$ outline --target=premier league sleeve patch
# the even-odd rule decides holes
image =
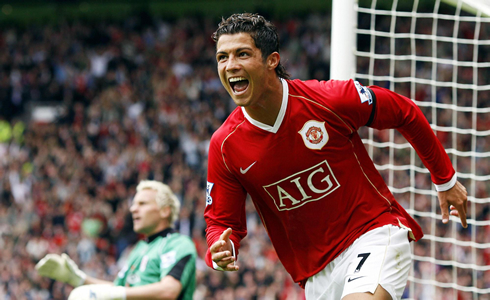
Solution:
[[[169,267],[173,265],[176,261],[176,251],[170,251],[170,252],[160,255],[160,259],[161,259],[160,263],[160,267],[164,269]]]
[[[214,185],[215,184],[208,181],[207,183],[206,190],[206,206],[211,205],[213,200],[211,196],[211,191]]]
[[[372,96],[371,94],[366,87],[362,86],[358,81],[354,81],[355,85],[361,101],[361,103],[368,102],[368,103],[370,106],[373,102]]]

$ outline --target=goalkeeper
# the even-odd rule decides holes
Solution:
[[[180,203],[169,187],[161,182],[144,180],[139,183],[130,210],[133,220],[134,231],[143,235],[147,238],[138,242],[130,254],[125,266],[118,274],[113,283],[89,276],[79,269],[73,260],[68,255],[48,254],[35,266],[39,274],[71,285],[76,287],[69,296],[68,300],[77,300],[94,299],[98,300],[151,299],[192,299],[196,283],[195,273],[196,269],[195,264],[197,255],[195,246],[191,239],[178,233],[171,226],[177,218],[180,207]]]

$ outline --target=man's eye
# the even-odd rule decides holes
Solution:
[[[242,52],[238,55],[241,57],[243,57],[248,56],[248,53],[244,52]]]
[[[221,61],[225,59],[227,57],[223,55],[221,55],[217,57],[217,61]]]

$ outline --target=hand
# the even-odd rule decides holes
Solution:
[[[233,255],[233,250],[231,242],[229,238],[232,232],[232,228],[228,228],[223,232],[218,241],[215,242],[210,248],[211,256],[213,261],[224,271],[236,271],[240,268],[234,264],[235,258]]]
[[[125,288],[121,286],[114,286],[103,284],[94,284],[92,285],[86,285],[75,288],[70,294],[68,300],[126,300],[126,295]]]
[[[450,208],[450,214],[454,216],[459,216],[463,227],[467,228],[466,214],[467,212],[467,193],[466,189],[460,182],[456,182],[456,183],[451,189],[442,192],[438,192],[438,196],[440,204],[442,215],[442,221],[445,225],[449,220],[449,216],[448,212]],[[448,210],[449,204],[450,206]]]
[[[80,270],[74,261],[67,255],[63,253],[61,256],[57,254],[48,254],[36,264],[35,268],[41,276],[45,276],[58,281],[62,282],[67,283],[75,287],[79,286],[84,283],[86,278],[86,274]]]

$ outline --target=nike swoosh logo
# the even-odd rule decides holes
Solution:
[[[240,166],[240,172],[243,174],[247,173],[249,170],[257,161],[255,161],[255,162],[250,165],[250,166],[245,169],[242,169]]]
[[[349,282],[362,278],[367,276],[358,276],[360,277],[350,278],[348,279],[348,283]]]

